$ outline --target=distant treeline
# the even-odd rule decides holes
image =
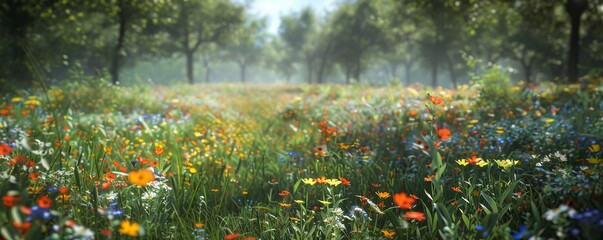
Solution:
[[[257,68],[279,75],[284,83],[295,77],[309,83],[324,83],[338,77],[340,82],[359,82],[376,69],[387,72],[387,77],[411,84],[418,71],[425,74],[425,83],[438,87],[444,80],[455,86],[471,75],[500,64],[516,70],[525,82],[548,81],[578,83],[583,76],[601,76],[603,72],[603,0],[557,0],[551,1],[509,0],[341,0],[337,8],[326,14],[318,14],[309,8],[282,17],[278,34],[268,33],[265,18],[247,13],[248,2],[225,0],[43,0],[5,0],[0,5],[0,81],[3,90],[26,88],[39,81],[58,82],[90,77],[98,79],[104,78],[118,85],[124,68],[131,68],[138,63],[179,59],[184,77],[188,83],[209,82],[213,69],[220,63],[235,64],[240,82],[248,81],[249,68]]]

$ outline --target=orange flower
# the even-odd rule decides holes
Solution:
[[[150,162],[150,167],[154,168],[158,166],[159,162],[157,160],[153,160],[155,161]]]
[[[129,220],[125,220],[121,222],[119,231],[121,234],[128,235],[134,237],[138,236],[139,232],[140,226],[138,223],[127,221]]]
[[[59,193],[63,195],[64,195],[69,193],[69,188],[65,187],[61,187],[59,190]]]
[[[347,186],[351,185],[351,182],[345,178],[341,177],[339,177],[339,179],[342,183],[343,185]]]
[[[114,181],[115,179],[115,174],[111,172],[107,172],[105,175],[105,178],[109,181]]]
[[[393,239],[396,233],[394,232],[396,231],[391,231],[391,232],[387,230],[383,230],[380,232],[382,232],[385,238],[389,239]]]
[[[13,150],[14,149],[7,144],[5,143],[2,144],[0,144],[0,156],[6,156],[10,155],[10,154]]]
[[[240,234],[238,233],[234,233],[227,235],[223,238],[226,240],[232,240],[240,237]]]
[[[400,208],[405,209],[410,209],[414,203],[415,202],[415,198],[412,197],[407,195],[406,193],[395,193],[393,199],[395,204],[396,203]]]
[[[30,222],[26,222],[20,223],[16,221],[13,222],[13,227],[21,233],[21,235],[25,235],[30,227],[31,227],[32,223]]]
[[[44,195],[38,199],[38,205],[40,208],[44,208],[46,209],[50,208],[52,204],[52,200],[48,197]]]
[[[439,96],[429,95],[429,97],[431,101],[434,105],[438,105],[442,103],[443,102],[443,98]]]
[[[385,199],[390,197],[390,194],[387,192],[375,192],[381,199]]]
[[[327,180],[325,176],[323,176],[319,178],[314,179],[316,180],[316,183],[320,184],[325,185],[327,184]]]
[[[435,179],[435,175],[429,175],[427,176],[423,179],[427,182],[431,182],[434,177]]]
[[[408,113],[409,117],[415,118],[417,115],[417,111],[415,110],[410,110]]]
[[[410,220],[413,219],[419,221],[424,221],[425,219],[425,214],[421,212],[416,212],[412,211],[410,212],[406,212],[404,216],[405,221],[406,220]]]
[[[14,194],[10,194],[10,191],[9,194],[4,196],[2,199],[3,200],[3,204],[7,207],[12,207],[18,204],[20,201],[21,200],[20,196]]]
[[[286,190],[282,190],[284,191],[280,191],[282,192],[278,194],[279,196],[284,197],[289,196],[290,194],[290,192]]]
[[[448,128],[442,127],[444,128],[438,128],[440,127],[436,128],[437,132],[436,133],[437,137],[441,139],[442,140],[446,140],[450,139],[450,136],[451,132]]]
[[[164,148],[160,147],[156,147],[155,150],[155,154],[158,155],[162,155],[164,151]]]
[[[461,190],[460,186],[454,186],[450,188],[452,189],[452,190],[456,192],[460,192]]]
[[[148,169],[143,169],[139,170],[134,170],[129,173],[128,178],[129,180],[132,184],[144,187],[150,182],[154,180],[154,175],[152,171]]]

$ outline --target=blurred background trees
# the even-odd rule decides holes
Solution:
[[[219,0],[93,0],[84,1],[62,0],[5,0],[0,5],[0,83],[3,90],[29,87],[42,81],[53,83],[91,78],[102,78],[115,84],[132,84],[152,82],[163,84],[178,82],[299,82],[314,83],[337,82],[342,83],[399,81],[405,84],[420,82],[427,85],[455,86],[468,82],[472,73],[486,70],[494,65],[503,65],[513,79],[533,83],[547,81],[578,83],[586,76],[601,76],[603,72],[603,0],[558,0],[552,1],[518,0],[509,1],[497,0],[339,0],[337,7],[325,13],[309,8],[283,15],[278,30],[271,33],[266,26],[266,19],[248,12],[251,1]]]

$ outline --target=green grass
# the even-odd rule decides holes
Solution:
[[[222,239],[226,237],[268,239],[434,239],[517,238],[570,236],[583,239],[596,239],[601,234],[602,152],[602,90],[595,85],[586,87],[546,85],[534,90],[512,85],[504,91],[492,91],[483,86],[464,86],[457,89],[442,89],[329,85],[219,85],[114,87],[100,83],[85,82],[6,97],[0,106],[1,184],[0,226],[5,239],[129,238],[152,239]],[[155,179],[142,187],[127,178],[139,169],[150,169]],[[414,196],[410,208],[401,208],[395,201],[396,192]],[[444,102],[435,106],[427,95],[442,96]],[[410,212],[423,212],[424,218],[405,218]],[[50,207],[39,201],[44,195],[52,200]],[[497,92],[505,92],[504,99],[493,95]]]

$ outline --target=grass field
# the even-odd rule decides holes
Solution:
[[[596,84],[587,86],[543,85],[538,87],[512,86],[463,86],[455,89],[391,86],[381,88],[355,85],[220,85],[115,87],[99,83],[77,83],[5,97],[0,104],[0,192],[3,202],[0,206],[1,236],[5,239],[371,239],[540,239],[556,238],[599,239],[603,234],[603,150],[603,89]]]

